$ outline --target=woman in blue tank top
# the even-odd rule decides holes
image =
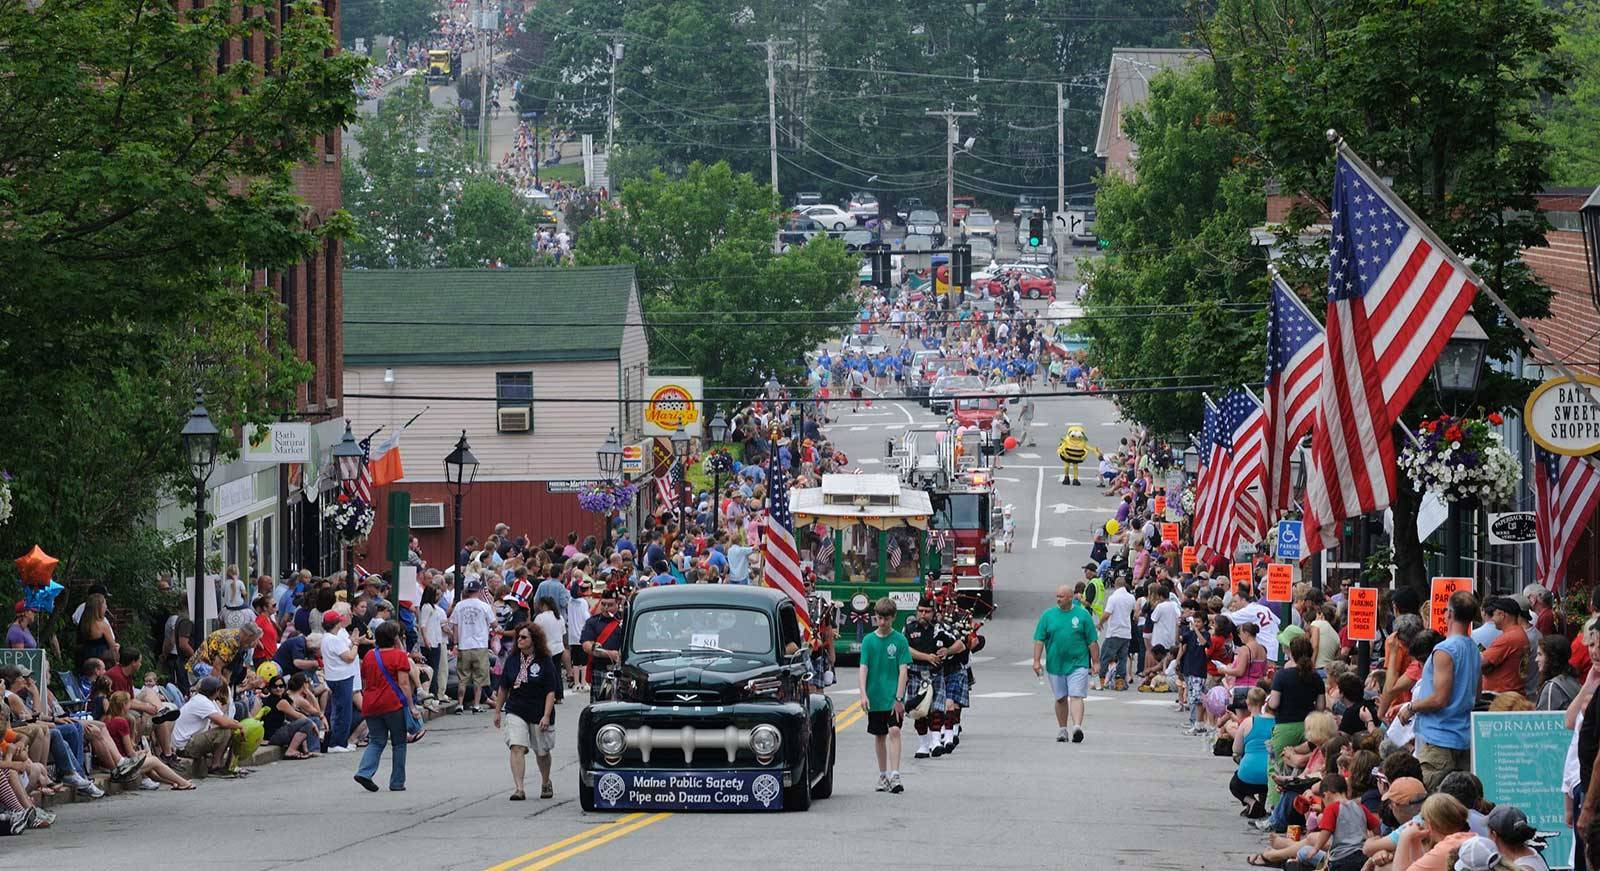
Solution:
[[[1233,751],[1238,767],[1230,783],[1230,793],[1244,805],[1241,815],[1251,819],[1261,818],[1267,814],[1265,805],[1269,756],[1269,741],[1276,722],[1275,718],[1261,713],[1267,695],[1260,687],[1251,687],[1246,696],[1246,705],[1250,715],[1235,734]]]

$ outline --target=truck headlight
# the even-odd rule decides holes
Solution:
[[[762,724],[752,728],[750,742],[752,752],[757,756],[758,760],[769,760],[775,756],[781,746],[782,740],[781,732],[775,727],[769,724]]]
[[[626,747],[626,734],[623,728],[613,723],[600,728],[596,733],[595,740],[597,749],[604,755],[610,757],[617,757],[621,756]]]

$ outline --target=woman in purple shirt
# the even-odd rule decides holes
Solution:
[[[27,608],[24,601],[19,600],[15,606],[16,621],[9,625],[6,637],[6,648],[11,649],[32,649],[37,647],[36,641],[28,627],[33,619],[33,612]]]

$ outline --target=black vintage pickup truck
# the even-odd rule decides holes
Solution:
[[[641,809],[700,810],[808,810],[813,798],[826,798],[832,793],[835,755],[832,701],[808,689],[807,650],[793,604],[779,590],[735,585],[690,585],[646,589],[635,596],[627,613],[620,666],[613,676],[611,699],[591,703],[579,716],[580,802],[584,810]]]

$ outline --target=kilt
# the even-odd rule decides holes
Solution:
[[[905,694],[904,698],[907,709],[914,707],[925,683],[931,680],[933,688],[931,711],[942,710],[945,696],[944,689],[944,678],[926,667],[919,668],[915,666],[909,669]]]
[[[970,706],[970,696],[969,673],[965,666],[957,671],[943,676],[943,698],[953,702],[958,706],[964,708]]]

